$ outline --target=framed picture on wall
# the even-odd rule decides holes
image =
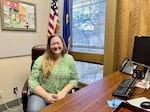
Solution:
[[[7,30],[24,31],[31,31],[35,32],[36,30],[36,8],[35,4],[25,2],[18,0],[1,0],[1,26],[2,30]]]

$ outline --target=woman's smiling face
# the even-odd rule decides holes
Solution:
[[[50,49],[53,54],[62,54],[63,48],[63,44],[61,39],[57,36],[56,36],[52,38],[50,42]]]

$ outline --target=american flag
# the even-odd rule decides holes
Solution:
[[[58,0],[52,0],[51,7],[50,6],[49,20],[48,32],[48,36],[49,36],[56,33],[57,27],[58,21],[59,23],[58,10]]]

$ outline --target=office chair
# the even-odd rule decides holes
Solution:
[[[34,47],[33,45],[31,55],[32,56],[31,59],[32,57],[31,69],[33,65],[35,60],[45,52],[46,46],[47,45],[37,45],[35,46]],[[28,98],[28,79],[27,79],[24,84],[22,91],[22,96],[23,110],[25,112],[27,112],[27,108]]]
[[[35,60],[45,52],[46,46],[47,45],[37,45],[32,47],[32,51],[31,54],[32,58],[31,69],[33,65]],[[22,96],[23,110],[25,112],[27,112],[27,108],[28,98],[28,79],[27,79],[24,84],[22,91]],[[73,88],[71,92],[73,92],[79,90],[78,86],[77,88]]]

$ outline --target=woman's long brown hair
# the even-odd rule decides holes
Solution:
[[[62,55],[63,57],[67,50],[66,49],[66,48],[63,38],[59,35],[52,35],[48,37],[47,43],[47,47],[42,57],[42,62],[41,66],[42,76],[43,80],[47,79],[47,78],[50,74],[53,67],[53,63],[52,63],[54,58],[50,49],[50,47],[51,39],[55,37],[59,37],[61,40],[63,44],[63,48]]]

